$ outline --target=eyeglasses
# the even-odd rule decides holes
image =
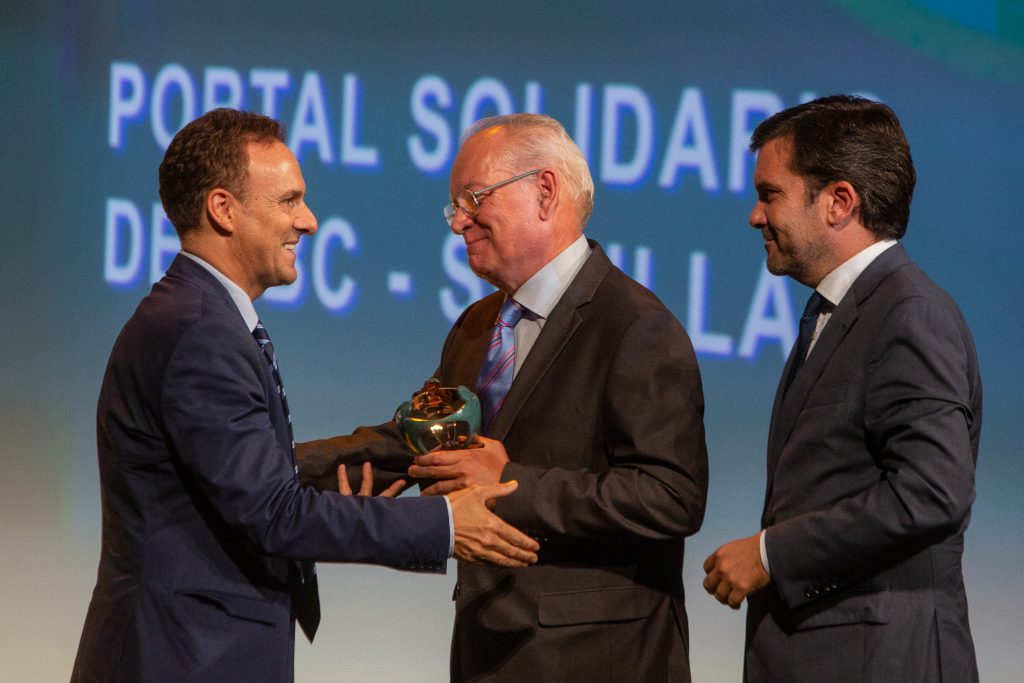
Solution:
[[[453,201],[443,207],[443,213],[449,227],[451,227],[457,210],[461,209],[468,218],[474,218],[478,215],[480,207],[480,201],[479,197],[500,187],[532,175],[539,173],[542,169],[536,169],[519,174],[507,179],[488,186],[474,192],[468,189],[463,190]]]

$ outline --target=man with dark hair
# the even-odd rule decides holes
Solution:
[[[981,425],[982,393],[975,348],[968,328],[954,301],[911,262],[897,240],[906,230],[915,178],[909,147],[894,112],[884,105],[855,97],[832,96],[794,107],[765,120],[753,134],[751,149],[759,152],[754,177],[758,198],[749,221],[763,235],[769,270],[814,288],[776,395],[769,432],[767,489],[760,533],[719,547],[705,562],[707,592],[736,609],[748,599],[745,680],[749,682],[889,681],[968,682],[978,678],[961,569],[964,535],[975,495],[974,478]]]
[[[296,476],[304,449],[294,450],[291,422],[276,355],[252,304],[267,288],[295,281],[295,245],[318,226],[305,201],[305,185],[297,161],[284,142],[283,127],[265,116],[217,109],[192,122],[175,136],[160,167],[160,194],[183,249],[122,330],[111,354],[96,411],[103,510],[103,538],[99,569],[72,676],[74,681],[291,681],[295,620],[311,640],[320,618],[313,560],[370,563],[416,571],[444,572],[447,557],[521,567],[535,561],[536,542],[502,522],[485,507],[490,500],[514,492],[515,484],[473,488],[441,498],[355,499],[304,486]]]

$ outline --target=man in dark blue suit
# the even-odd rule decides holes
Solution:
[[[909,147],[895,114],[887,106],[855,97],[833,96],[794,107],[765,120],[754,132],[751,148],[759,152],[754,178],[758,199],[749,221],[763,235],[769,270],[816,289],[801,322],[801,336],[787,363],[775,398],[768,443],[767,489],[760,533],[722,546],[705,561],[705,589],[735,609],[748,599],[744,680],[750,682],[888,681],[965,683],[978,680],[961,567],[964,538],[975,494],[974,479],[982,416],[982,391],[973,339],[955,302],[911,261],[898,241],[906,230],[915,178]]]
[[[485,501],[514,492],[515,484],[475,488],[443,498],[353,498],[304,486],[296,477],[304,449],[293,450],[291,423],[274,351],[251,303],[268,288],[296,280],[295,249],[301,237],[316,232],[316,219],[305,203],[305,183],[279,123],[263,116],[218,109],[187,125],[170,144],[160,169],[160,192],[166,213],[178,232],[183,249],[125,326],[112,351],[98,403],[97,426],[103,513],[103,540],[98,576],[71,678],[76,681],[160,681],[292,680],[295,619],[311,640],[320,617],[313,560],[378,564],[414,571],[443,572],[448,557],[520,567],[535,561],[536,543],[492,515]]]

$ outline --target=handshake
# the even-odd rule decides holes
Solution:
[[[421,480],[421,495],[446,495],[450,504],[454,529],[454,552],[456,558],[469,562],[484,562],[505,567],[525,567],[537,561],[538,543],[493,513],[496,499],[514,493],[518,487],[517,481],[500,482],[501,473],[509,459],[501,442],[479,436],[481,412],[479,398],[465,387],[441,387],[437,380],[429,379],[413,397],[398,408],[394,417],[406,444],[416,454],[407,476]],[[363,462],[358,495],[371,495],[373,491],[373,471],[369,462]],[[337,466],[338,491],[344,495],[352,495],[345,464]],[[402,491],[407,482],[401,478],[380,492],[379,496],[394,497]]]

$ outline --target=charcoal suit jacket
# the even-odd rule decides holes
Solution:
[[[102,545],[97,582],[87,614],[72,677],[75,681],[160,681],[291,680],[293,675],[294,595],[297,560],[375,563],[408,570],[444,571],[449,545],[448,516],[444,500],[347,498],[298,484],[284,409],[266,359],[224,287],[199,264],[180,254],[124,327],[112,351],[98,401],[97,424],[103,519]]]
[[[748,599],[745,679],[750,682],[873,681],[969,682],[978,679],[961,568],[964,537],[975,495],[974,478],[981,424],[982,396],[978,365],[972,337],[956,303],[909,260],[901,244],[885,250],[866,268],[839,303],[788,391],[781,382],[773,409],[768,446],[768,477],[763,519],[772,584]]]
[[[540,541],[539,562],[527,568],[513,570],[459,562],[451,667],[454,681],[689,681],[688,634],[682,577],[685,537],[698,531],[704,515],[708,472],[703,420],[704,403],[698,365],[687,333],[653,294],[616,269],[594,241],[590,256],[551,313],[490,426],[490,436],[503,442],[510,459],[500,478],[520,482],[515,494],[497,500],[496,514]],[[498,291],[470,306],[453,326],[444,345],[437,376],[445,385],[474,387],[504,295]],[[393,424],[356,431],[358,450],[376,452],[379,462],[409,462]]]

